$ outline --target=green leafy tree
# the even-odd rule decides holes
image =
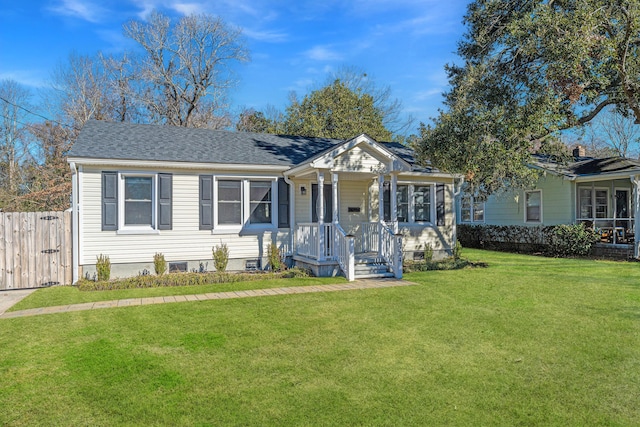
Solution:
[[[285,133],[296,135],[342,139],[348,139],[364,133],[379,141],[391,141],[392,134],[383,124],[383,111],[374,105],[374,99],[370,94],[349,89],[342,81],[336,79],[332,83],[305,96],[301,102],[296,98],[292,96],[291,104],[287,107],[283,125]]]
[[[581,126],[589,122],[608,106],[630,113],[640,124],[640,0],[566,0],[529,1],[476,0],[469,5],[465,20],[468,30],[457,48],[464,64],[446,66],[451,88],[445,95],[445,108],[434,121],[434,126],[421,126],[420,154],[441,169],[465,174],[471,185],[481,192],[490,193],[505,187],[530,185],[536,176],[526,165],[530,158],[531,149],[545,139],[567,129]]]

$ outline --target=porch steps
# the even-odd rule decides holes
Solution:
[[[385,261],[376,254],[358,254],[355,258],[355,276],[357,279],[374,278],[385,278],[394,277],[394,274],[389,271],[389,268]]]

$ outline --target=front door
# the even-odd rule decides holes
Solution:
[[[322,204],[323,208],[323,217],[325,223],[329,223],[333,221],[332,184],[324,184],[323,195],[324,200]],[[317,224],[318,220],[318,184],[312,184],[312,222]]]

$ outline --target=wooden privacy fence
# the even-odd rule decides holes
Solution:
[[[43,287],[61,284],[71,284],[72,278],[72,258],[71,211],[64,212],[18,212],[0,213],[0,290]]]

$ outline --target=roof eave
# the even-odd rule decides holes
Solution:
[[[117,159],[101,158],[73,157],[68,157],[67,162],[88,166],[108,166],[131,167],[157,168],[176,169],[216,169],[230,171],[239,171],[256,170],[274,172],[283,172],[289,169],[291,166],[283,165],[254,164],[215,163],[197,162],[164,161],[148,160]]]

